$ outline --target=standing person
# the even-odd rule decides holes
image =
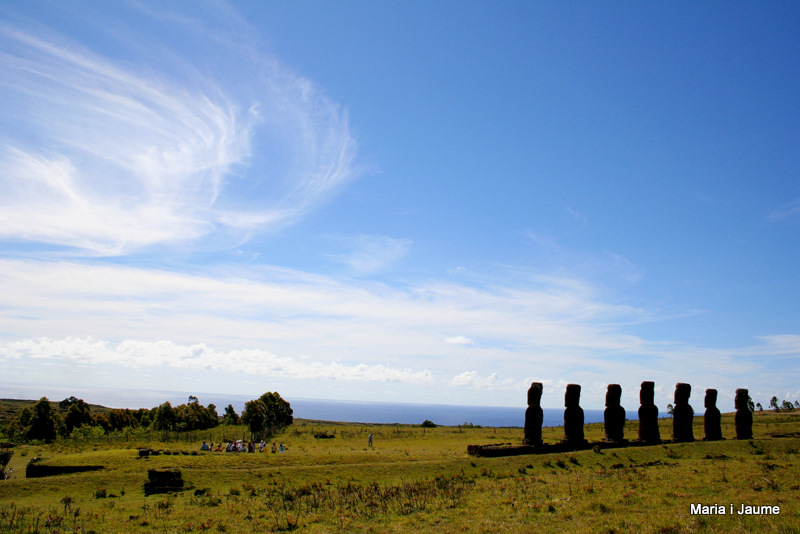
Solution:
[[[370,433],[368,436],[368,446],[369,448],[373,448],[373,435]]]

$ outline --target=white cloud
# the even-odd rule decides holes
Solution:
[[[288,72],[273,58],[229,52],[224,64],[210,65],[188,54],[163,54],[165,47],[157,43],[137,64],[105,57],[44,27],[0,25],[0,97],[5,102],[0,114],[2,145],[0,152],[0,237],[76,247],[98,255],[122,254],[148,245],[177,242],[211,236],[241,240],[248,232],[292,221],[325,200],[353,178],[356,144],[349,132],[347,116],[309,81]],[[173,24],[173,37],[187,29]],[[121,35],[120,45],[130,46]]]
[[[720,398],[742,386],[758,391],[790,390],[793,373],[789,371],[800,349],[797,335],[769,335],[751,346],[719,349],[637,337],[626,329],[646,312],[599,301],[586,285],[563,279],[541,278],[526,286],[477,288],[459,284],[431,282],[394,288],[374,282],[344,281],[270,266],[244,270],[212,270],[202,275],[94,263],[0,260],[0,342],[15,365],[14,381],[33,381],[34,360],[22,356],[26,347],[38,357],[57,354],[76,364],[129,366],[132,358],[142,367],[166,376],[184,369],[209,369],[207,391],[224,369],[286,377],[308,384],[305,380],[314,377],[372,382],[396,380],[399,385],[394,400],[407,399],[407,387],[416,384],[442,384],[458,390],[436,389],[425,392],[427,402],[469,402],[468,391],[488,388],[495,392],[492,404],[523,402],[529,382],[515,377],[533,376],[545,383],[575,382],[586,386],[586,406],[602,406],[605,383],[621,383],[628,406],[636,403],[639,383],[649,379],[664,387],[662,406],[671,401],[671,387],[677,382],[691,382],[698,392],[709,386],[720,390]],[[544,406],[561,406],[564,388],[546,388]],[[467,338],[482,341],[464,349]],[[471,337],[451,335],[455,332],[469,332]]]
[[[495,342],[473,346],[469,357],[481,360],[491,353],[493,365],[512,367],[524,362],[533,349],[537,355],[557,350],[589,351],[606,350],[629,351],[643,348],[644,341],[616,331],[608,325],[616,319],[627,323],[639,311],[598,302],[585,287],[544,279],[539,287],[494,287],[483,289],[448,283],[424,283],[395,289],[378,283],[345,282],[286,269],[265,267],[249,270],[210,271],[201,276],[158,270],[88,263],[0,260],[0,294],[4,295],[0,318],[6,332],[15,332],[15,337],[92,337],[106,339],[168,339],[183,344],[207,343],[263,347],[277,353],[353,360],[356,353],[373,362],[430,361],[441,367],[453,365],[449,351],[457,349],[467,338],[442,343],[456,331],[475,333],[470,338]]]
[[[454,386],[468,386],[480,389],[484,389],[495,390],[500,389],[522,391],[524,390],[524,381],[516,381],[510,378],[502,380],[498,378],[497,374],[493,373],[484,377],[479,375],[478,371],[467,371],[453,377],[448,384]]]
[[[80,364],[98,365],[113,364],[139,370],[157,367],[179,369],[201,369],[217,372],[297,378],[307,380],[326,379],[351,381],[400,382],[414,384],[429,384],[433,382],[431,371],[392,368],[384,365],[378,365],[310,362],[295,358],[278,356],[268,351],[256,349],[244,349],[219,351],[202,343],[193,345],[180,345],[164,339],[156,342],[129,339],[117,344],[91,338],[68,338],[53,340],[46,338],[20,340],[0,344],[0,359],[11,360],[47,360],[70,361]]]
[[[448,344],[461,345],[475,345],[476,343],[475,341],[467,337],[463,336],[454,336],[445,338],[444,342]]]

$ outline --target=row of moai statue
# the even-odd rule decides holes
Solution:
[[[584,436],[584,413],[580,405],[581,385],[571,384],[566,387],[564,421],[564,442],[579,447],[586,444]],[[641,443],[660,443],[661,439],[658,424],[658,409],[654,403],[655,384],[649,380],[641,383],[640,398],[638,438]],[[694,411],[689,402],[691,386],[685,383],[677,383],[675,388],[673,414],[673,441],[695,441],[692,427]],[[618,384],[609,384],[607,390],[604,417],[606,442],[625,443],[624,432],[626,413],[621,404],[622,387]],[[542,383],[534,382],[528,391],[528,407],[525,413],[524,444],[536,446],[542,444],[542,433],[543,411],[540,405],[543,388]],[[704,440],[710,441],[724,439],[722,435],[720,410],[716,407],[717,389],[707,389],[705,397]],[[752,413],[748,405],[749,393],[747,389],[737,389],[735,399],[735,426],[737,439],[752,439]]]

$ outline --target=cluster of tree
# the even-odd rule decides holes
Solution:
[[[46,397],[43,397],[30,409],[26,407],[21,412],[17,420],[10,423],[6,430],[6,434],[13,438],[19,437],[29,440],[41,440],[49,443],[55,439],[58,434],[66,435],[66,427],[63,419],[58,413],[54,411],[50,403]]]
[[[57,411],[46,397],[41,398],[32,408],[24,408],[16,420],[11,422],[5,430],[5,434],[12,439],[52,441],[58,436],[67,437],[91,430],[98,434],[129,429],[174,430],[181,431],[209,429],[221,423],[215,405],[202,406],[196,397],[190,395],[188,403],[175,407],[168,402],[148,410],[143,408],[137,410],[123,409],[114,409],[101,413],[92,413],[91,408],[84,400],[72,396],[57,403],[62,412]]]
[[[151,428],[155,430],[174,430],[181,431],[202,430],[212,428],[219,424],[219,417],[214,404],[210,404],[206,407],[202,406],[196,397],[190,396],[188,402],[173,408],[169,401],[151,410],[152,418]]]
[[[201,405],[197,397],[190,395],[187,403],[173,407],[169,401],[151,409],[114,409],[101,413],[92,413],[89,405],[83,400],[72,396],[57,403],[62,413],[57,411],[46,397],[41,398],[32,408],[24,408],[17,419],[9,424],[4,433],[11,439],[51,442],[59,436],[68,437],[89,433],[94,435],[127,429],[139,429],[161,431],[192,431],[209,429],[221,424],[228,425],[246,424],[250,428],[254,440],[268,437],[293,422],[293,412],[288,402],[281,398],[278,393],[267,392],[258,399],[246,403],[241,418],[230,403],[226,408],[223,416],[218,415],[215,404]]]
[[[241,422],[249,426],[254,441],[265,439],[273,435],[281,429],[293,423],[293,411],[289,403],[276,392],[266,392],[258,399],[247,402],[241,416]]]
[[[800,408],[800,403],[796,400],[793,404],[791,401],[784,399],[780,404],[777,396],[773,396],[770,402],[770,406],[773,410],[778,411],[791,411],[796,408]]]

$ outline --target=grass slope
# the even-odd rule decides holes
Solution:
[[[699,532],[800,532],[800,414],[759,412],[754,416],[754,440],[672,444],[612,450],[496,458],[477,458],[466,455],[467,444],[519,443],[522,429],[389,426],[299,421],[276,439],[289,447],[287,453],[161,455],[139,460],[135,448],[141,446],[185,452],[199,449],[199,442],[155,442],[139,437],[16,447],[10,466],[15,469],[13,478],[0,483],[0,532],[266,532],[298,529],[304,532],[641,532],[664,533]],[[150,467],[179,467],[191,488],[179,494],[144,496],[142,489]],[[24,479],[24,466],[35,455],[48,465],[105,465],[105,470],[37,479]],[[780,515],[691,515],[691,503],[730,505],[779,505]],[[201,439],[216,440],[241,434],[241,428],[220,428]],[[602,425],[586,425],[586,436],[591,441],[602,439]],[[723,435],[733,437],[733,415],[723,415]],[[546,442],[561,439],[562,428],[544,429]],[[662,438],[671,436],[670,419],[661,420]],[[702,417],[695,417],[695,437],[702,437]],[[313,433],[336,434],[334,439],[314,439]],[[627,435],[634,437],[636,422],[627,424]],[[367,434],[374,435],[374,449],[367,448]]]

